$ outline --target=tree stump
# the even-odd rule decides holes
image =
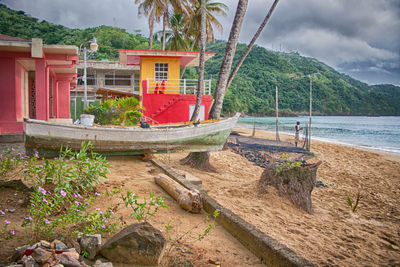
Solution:
[[[259,181],[260,193],[266,193],[268,186],[274,186],[278,191],[279,195],[288,198],[295,206],[308,212],[313,213],[311,193],[316,184],[316,173],[318,168],[322,161],[320,161],[314,164],[303,164],[299,166],[293,166],[285,164],[286,163],[280,164],[275,162],[268,165],[263,172]]]
[[[189,190],[184,187],[169,177],[163,174],[161,174],[155,177],[155,182],[159,185],[170,195],[176,200],[178,201],[179,206],[188,211],[194,213],[200,213],[202,209],[202,199],[200,193],[196,190]]]
[[[211,165],[210,162],[210,152],[191,152],[184,158],[179,161],[183,165],[188,165],[193,168],[203,171],[214,172],[216,172],[216,168]]]

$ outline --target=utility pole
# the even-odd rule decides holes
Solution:
[[[278,110],[278,88],[276,85],[276,141],[280,141],[279,133],[278,122],[279,111]]]

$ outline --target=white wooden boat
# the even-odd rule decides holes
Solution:
[[[221,150],[237,121],[241,114],[237,113],[234,117],[211,121],[205,121],[196,126],[192,124],[180,125],[169,125],[153,127],[145,129],[134,127],[127,127],[87,126],[72,124],[66,124],[27,119],[24,122],[25,144],[27,153],[32,154],[35,150],[42,156],[47,157],[57,155],[62,146],[64,148],[68,147],[74,150],[79,150],[82,142],[86,142],[90,141],[93,145],[93,151],[108,155],[139,155],[151,151],[156,153],[179,152],[197,152]]]

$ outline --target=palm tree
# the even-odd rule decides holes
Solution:
[[[169,8],[170,4],[173,7],[174,13],[186,14],[189,7],[187,0],[164,0],[163,19],[162,42],[162,50],[165,50],[166,38],[166,28],[170,26],[169,21],[170,23],[169,12]]]
[[[151,50],[152,48],[154,25],[155,22],[160,22],[160,18],[161,18],[164,12],[165,8],[165,0],[135,0],[135,4],[139,4],[138,11],[139,16],[143,14],[147,17],[148,17],[149,31],[150,31],[149,36],[149,48],[147,49]]]
[[[190,39],[184,31],[184,25],[183,21],[184,19],[184,14],[174,13],[170,18],[169,26],[170,30],[165,30],[165,49],[169,50],[178,51],[185,51],[189,50],[190,46]],[[163,36],[163,31],[160,31],[155,34],[156,40],[160,40],[161,43],[164,37]]]
[[[223,29],[222,26],[215,16],[215,15],[219,15],[226,16],[227,14],[228,8],[225,4],[217,2],[210,2],[214,0],[205,0],[206,11],[206,33],[208,42],[215,42],[214,33],[214,28],[216,28],[221,34]],[[201,8],[202,0],[191,0],[192,4],[192,7],[187,9],[188,13],[185,19],[185,23],[186,23],[184,32],[193,39],[190,51],[193,51],[194,47],[198,45],[200,37],[201,29],[200,31],[201,19]],[[183,67],[181,74],[181,78],[182,78],[187,67]]]

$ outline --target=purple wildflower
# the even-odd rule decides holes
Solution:
[[[81,211],[77,209],[73,209],[75,210],[74,211],[79,212]]]
[[[5,215],[5,212],[1,210],[0,209],[0,214],[3,215]]]
[[[31,216],[27,216],[29,217],[25,217],[25,221],[26,220],[32,221],[33,220]]]
[[[6,220],[3,222],[8,225],[8,224],[12,223],[10,221]]]
[[[64,198],[66,196],[66,192],[61,189],[60,192],[60,193]]]
[[[10,233],[11,235],[15,235],[15,231],[13,230],[11,230]]]
[[[42,166],[44,165],[39,165],[40,168],[44,167]]]
[[[83,198],[78,192],[77,197],[81,199]]]
[[[100,193],[96,192],[95,193],[96,196],[100,196]]]
[[[38,191],[39,191],[44,195],[46,195],[46,190],[40,187],[39,186]]]
[[[31,206],[35,207],[37,206],[33,203],[31,203]]]
[[[84,205],[89,205],[89,203],[88,202],[84,202]]]
[[[35,152],[35,157],[38,158],[39,158],[38,152]]]
[[[101,228],[105,229],[107,227],[104,225],[105,224],[101,225]]]
[[[81,204],[77,201],[75,201],[76,206],[79,206]]]
[[[25,172],[30,170],[28,169],[30,168],[26,168],[22,170]]]
[[[74,197],[77,198],[79,196],[75,193],[74,192]]]
[[[94,210],[99,211],[100,211],[100,208],[97,208]]]
[[[45,219],[45,224],[49,224],[51,222],[47,219]]]
[[[44,198],[42,198],[42,201],[45,203],[47,204],[45,205],[49,205],[48,201]]]

